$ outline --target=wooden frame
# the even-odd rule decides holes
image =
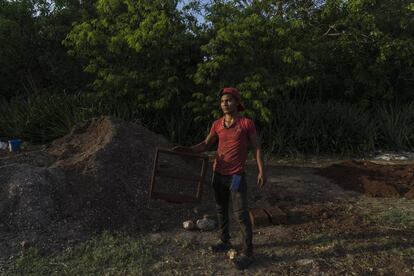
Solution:
[[[174,151],[169,149],[161,148],[156,148],[152,174],[151,178],[150,189],[149,197],[153,199],[159,199],[174,203],[192,203],[199,202],[201,198],[206,171],[208,163],[208,155],[186,152]],[[182,176],[169,174],[158,170],[158,162],[160,153],[162,153],[187,157],[191,157],[202,160],[202,163],[200,175],[197,177]],[[198,183],[196,196],[190,196],[176,195],[167,193],[157,192],[153,192],[156,184],[155,180],[157,176],[174,179],[186,181],[194,182]]]

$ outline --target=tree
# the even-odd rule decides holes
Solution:
[[[29,95],[34,93],[53,92],[74,92],[83,88],[87,79],[81,68],[81,62],[68,55],[66,48],[62,45],[62,41],[70,29],[73,22],[81,18],[83,9],[78,6],[64,4],[64,1],[57,2],[28,0],[12,1],[0,0],[0,41],[2,46],[0,50],[0,95],[8,99],[19,94]],[[87,2],[83,2],[85,7]]]
[[[151,115],[153,123],[159,114],[159,127],[167,130],[171,138],[175,141],[174,132],[178,124],[185,122],[188,115],[183,107],[190,97],[194,84],[190,77],[193,73],[201,57],[197,38],[195,33],[186,24],[192,17],[186,17],[177,8],[178,1],[172,0],[158,0],[154,1],[136,0],[99,0],[97,4],[96,17],[76,24],[65,40],[65,44],[73,55],[87,60],[86,71],[94,75],[92,88],[97,92],[97,96],[113,101],[118,104],[126,104],[129,109],[132,105],[139,117]]]
[[[315,43],[309,44],[310,48],[309,55],[318,69],[318,73],[315,77],[315,81],[319,84],[319,92],[322,98],[326,99],[347,100],[353,102],[361,102],[367,105],[377,102],[406,102],[413,99],[414,70],[413,66],[414,54],[414,14],[411,1],[405,0],[394,1],[358,0],[343,1],[335,0],[328,0],[315,16],[312,23],[315,27],[312,35]]]
[[[216,100],[218,90],[224,86],[235,86],[242,90],[243,98],[246,102],[250,115],[258,118],[262,121],[268,121],[271,116],[271,108],[270,101],[282,95],[288,95],[299,88],[304,90],[311,77],[307,72],[308,65],[300,48],[300,38],[305,28],[304,19],[299,16],[293,16],[286,3],[281,6],[282,2],[268,1],[214,1],[208,10],[206,21],[211,27],[208,31],[210,39],[202,48],[204,55],[204,62],[199,65],[195,78],[196,83],[205,85],[205,90],[194,94],[193,109],[200,114],[208,112],[214,116],[218,116],[218,110],[211,108]],[[205,103],[200,106],[200,101]]]

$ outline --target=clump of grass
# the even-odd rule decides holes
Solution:
[[[410,104],[406,106],[394,107],[382,107],[378,108],[377,116],[376,116],[378,124],[378,135],[377,144],[386,149],[392,149],[409,150],[414,148],[414,104]]]
[[[410,231],[414,232],[414,204],[411,200],[407,200],[403,198],[395,201],[396,200],[380,199],[376,198],[374,199],[366,199],[361,201],[357,204],[362,213],[368,220],[377,225],[387,227],[385,228],[407,229]]]
[[[67,134],[75,125],[97,116],[107,115],[129,121],[139,122],[155,132],[165,135],[170,141],[183,144],[189,144],[201,139],[205,131],[199,131],[192,123],[192,117],[188,115],[186,111],[179,107],[169,111],[157,112],[153,110],[143,110],[136,99],[122,99],[116,98],[110,99],[92,94],[76,94],[72,95],[60,94],[42,94],[40,95],[34,95],[27,98],[14,98],[9,101],[0,98],[0,137],[9,138],[20,138],[33,143],[42,143],[51,141]]]
[[[154,245],[143,237],[132,237],[123,233],[115,233],[104,232],[103,234],[82,244],[48,256],[43,256],[37,249],[32,249],[14,260],[6,269],[6,275],[145,275],[149,265],[153,260]]]
[[[296,156],[302,154],[331,154],[348,156],[365,155],[379,149],[390,150],[411,150],[414,146],[414,105],[385,107],[369,110],[359,106],[341,102],[299,101],[288,99],[279,99],[269,104],[272,114],[269,121],[265,122],[257,121],[266,152],[272,154]],[[96,116],[108,115],[130,121],[138,121],[150,129],[167,137],[170,141],[180,144],[189,144],[196,143],[203,139],[208,131],[208,125],[194,124],[194,115],[188,110],[179,106],[174,106],[167,110],[160,110],[156,111],[143,107],[136,98],[107,98],[88,93],[71,95],[61,94],[51,94],[33,95],[26,99],[15,98],[9,101],[0,99],[0,137],[17,137],[28,141],[37,143],[48,142],[69,133],[72,127],[77,124]]]
[[[306,101],[298,101],[287,99],[281,99],[270,104],[272,115],[269,122],[259,124],[265,146],[267,151],[278,154],[296,155],[303,154],[337,154],[347,156],[367,154],[379,149],[400,151],[414,149],[414,105],[385,107],[380,107],[370,110],[354,104],[338,102]]]
[[[42,142],[49,141],[62,136],[68,133],[74,125],[93,116],[94,114],[90,107],[90,103],[87,98],[81,95],[70,95],[60,94],[50,95],[45,94],[41,95],[37,95],[27,98],[15,98],[9,101],[4,100],[0,100],[0,108],[2,111],[0,114],[0,136],[9,137],[18,137],[33,142]]]
[[[380,214],[381,219],[385,220],[393,225],[402,226],[409,228],[412,228],[413,232],[414,230],[414,211],[406,209],[395,207],[396,208],[389,209]]]
[[[369,112],[357,106],[336,102],[324,102],[314,101],[297,102],[290,100],[281,100],[272,104],[272,116],[270,122],[261,126],[263,133],[264,141],[270,151],[280,154],[310,153],[315,154],[329,153],[342,154],[358,154],[366,152],[372,152],[374,149],[376,132],[375,123]]]

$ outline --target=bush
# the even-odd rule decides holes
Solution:
[[[414,148],[414,105],[403,106],[381,107],[371,110],[355,105],[337,102],[307,101],[300,101],[288,99],[279,99],[269,104],[271,115],[268,121],[255,120],[265,148],[268,153],[296,155],[300,153],[309,154],[326,154],[359,155],[369,153],[379,149],[388,150],[409,150]],[[25,99],[14,98],[10,101],[0,100],[0,137],[18,137],[30,142],[40,143],[47,142],[67,134],[73,126],[95,116],[108,115],[130,121],[138,121],[151,130],[162,134],[171,141],[181,144],[189,144],[198,143],[207,133],[210,124],[194,123],[195,114],[184,108],[179,107],[167,112],[156,112],[149,110],[139,109],[133,98],[126,100],[116,100],[97,97],[93,94],[82,94],[74,95],[57,94],[53,95],[38,95]],[[207,122],[208,115],[202,121]]]
[[[263,141],[266,148],[274,153],[283,154],[311,153],[315,154],[326,153],[347,154],[367,152],[374,150],[374,143],[376,132],[375,124],[372,116],[366,111],[356,106],[335,102],[314,102],[310,101],[304,102],[299,102],[292,100],[280,100],[272,104],[272,115],[269,124],[262,125]]]

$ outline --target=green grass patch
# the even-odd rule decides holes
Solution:
[[[403,198],[398,200],[383,199],[379,199],[366,199],[358,203],[357,209],[358,207],[362,215],[370,221],[375,224],[383,227],[403,229],[409,230],[414,232],[414,201],[410,200],[407,200]]]
[[[6,275],[145,275],[151,262],[153,262],[154,244],[142,237],[134,237],[121,233],[110,233],[106,232],[101,235],[74,247],[67,248],[63,251],[44,256],[39,250],[33,248],[12,261],[6,269]]]

